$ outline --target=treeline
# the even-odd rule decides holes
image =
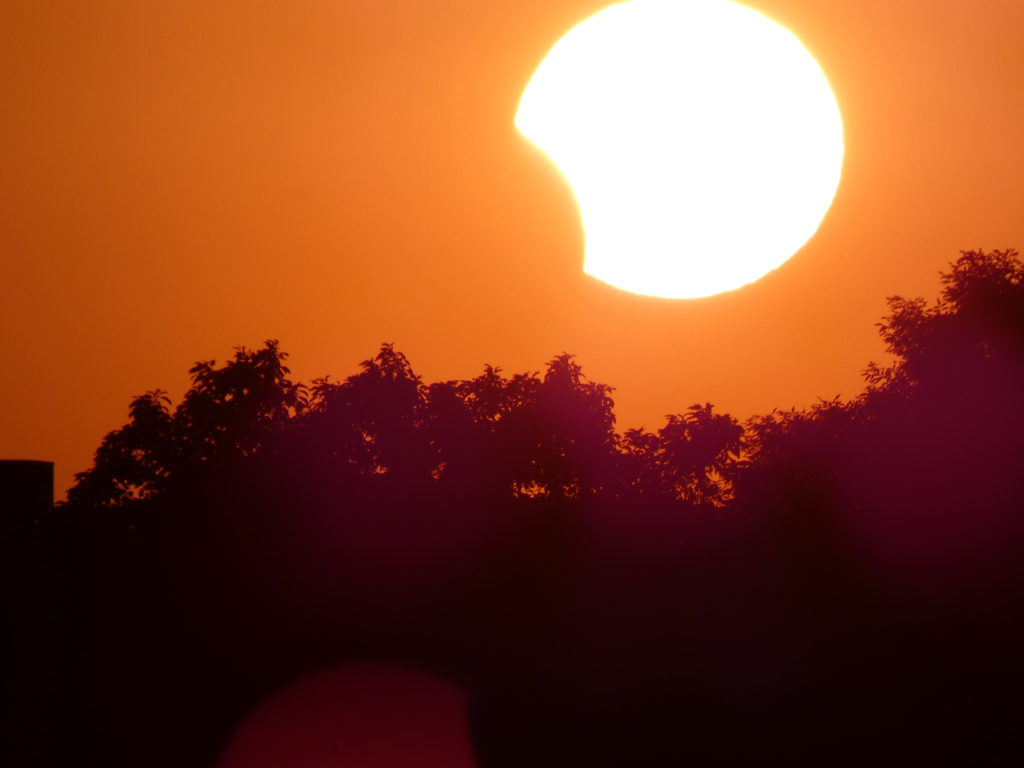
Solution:
[[[176,409],[163,391],[151,391],[132,400],[129,424],[107,435],[96,454],[94,468],[79,474],[69,496],[69,507],[128,509],[167,495],[195,481],[258,464],[263,471],[296,471],[301,466],[315,469],[303,478],[307,484],[330,483],[330,491],[386,492],[389,487],[485,492],[489,498],[578,499],[597,497],[659,496],[699,504],[725,505],[746,444],[744,430],[731,416],[715,413],[711,404],[693,405],[685,413],[671,416],[658,433],[637,429],[616,433],[611,386],[589,381],[571,355],[561,354],[548,363],[545,373],[506,374],[490,365],[475,379],[425,384],[405,356],[386,343],[358,372],[340,383],[321,378],[308,385],[290,381],[287,357],[272,340],[258,350],[236,349],[234,358],[218,368],[213,361],[199,363],[191,370],[192,386]]]
[[[938,302],[893,297],[879,328],[892,365],[868,365],[861,396],[753,418],[743,424],[707,404],[693,404],[656,431],[616,431],[612,387],[588,380],[572,355],[558,355],[541,372],[510,375],[490,366],[474,379],[426,384],[390,344],[343,381],[293,382],[277,342],[192,367],[192,386],[177,406],[159,389],[133,399],[128,424],[105,436],[89,469],[38,533],[49,545],[47,565],[63,573],[67,676],[54,712],[80,754],[108,765],[210,765],[232,729],[258,698],[303,674],[351,659],[391,660],[435,669],[472,691],[474,744],[482,766],[615,766],[904,763],[993,764],[1001,753],[1024,757],[1017,736],[1024,656],[1024,265],[1015,251],[969,251],[943,274]]]

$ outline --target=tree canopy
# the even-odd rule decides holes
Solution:
[[[155,389],[133,399],[127,424],[104,437],[91,469],[79,474],[68,499],[71,506],[115,507],[157,498],[200,473],[223,471],[252,459],[309,462],[334,475],[366,480],[451,486],[455,482],[485,483],[496,492],[516,497],[577,499],[598,494],[658,494],[699,504],[723,504],[728,495],[728,477],[743,447],[743,428],[729,415],[716,413],[710,404],[691,406],[685,413],[668,416],[666,426],[654,433],[632,428],[623,435],[616,433],[612,387],[588,380],[572,356],[563,353],[550,360],[543,375],[534,372],[509,375],[490,365],[475,379],[424,384],[405,356],[387,344],[343,382],[323,378],[306,385],[289,380],[285,354],[273,339],[254,351],[240,346],[228,362],[202,361],[191,368],[191,387],[175,409],[165,391]]]
[[[176,405],[159,389],[132,399],[126,424],[108,434],[42,536],[52,536],[70,581],[85,584],[78,635],[103,667],[111,692],[83,695],[83,710],[100,700],[140,738],[165,738],[159,718],[137,715],[115,702],[146,700],[172,723],[202,684],[207,715],[168,755],[166,765],[189,763],[189,751],[281,682],[338,660],[385,657],[438,669],[470,687],[476,748],[484,767],[803,763],[859,765],[890,753],[905,762],[987,762],[978,744],[1018,751],[1014,702],[1024,684],[1019,648],[1024,639],[1024,481],[1024,267],[1017,251],[966,251],[941,275],[938,301],[893,296],[878,329],[889,361],[867,366],[863,393],[740,421],[704,402],[669,415],[659,429],[617,429],[612,386],[590,380],[572,354],[556,354],[541,371],[510,374],[488,365],[475,378],[426,383],[403,354],[387,343],[346,378],[294,382],[277,341],[192,367],[190,388]],[[171,668],[156,690],[135,671]]]

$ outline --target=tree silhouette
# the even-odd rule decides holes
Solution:
[[[550,360],[543,377],[531,372],[506,377],[489,365],[478,378],[425,385],[404,356],[388,344],[361,365],[361,371],[338,383],[325,377],[308,385],[293,383],[276,340],[270,342],[253,352],[241,346],[222,368],[213,361],[199,362],[190,370],[192,385],[176,409],[162,389],[145,393],[131,401],[128,424],[104,437],[91,470],[81,473],[69,495],[70,507],[124,507],[162,495],[201,476],[238,466],[262,453],[285,462],[309,464],[344,478],[388,477],[388,483],[451,483],[454,475],[469,483],[470,474],[493,489],[516,496],[556,499],[642,490],[700,503],[723,503],[728,496],[728,479],[742,447],[742,429],[732,417],[714,413],[711,405],[694,406],[684,415],[672,415],[658,434],[632,429],[624,437],[615,433],[612,387],[588,380],[572,356],[564,353]]]
[[[692,405],[685,414],[675,414],[667,416],[667,424],[656,433],[635,429],[625,432],[624,441],[627,460],[632,467],[631,486],[643,493],[656,493],[689,500],[696,504],[711,504],[723,507],[730,498],[732,481],[745,446],[743,427],[731,416],[714,413],[710,403]]]
[[[288,380],[287,355],[279,349],[277,340],[270,340],[259,350],[236,348],[234,358],[218,369],[215,361],[200,361],[190,370],[191,386],[179,407],[172,411],[170,397],[159,388],[132,399],[129,410],[129,423],[107,435],[97,450],[93,467],[76,475],[76,484],[68,493],[70,506],[119,507],[145,500],[165,492],[204,465],[234,461],[255,455],[274,432],[305,407],[304,387]]]
[[[1024,329],[1024,266],[1015,250],[965,251],[941,277],[942,289],[938,301],[930,306],[924,298],[889,297],[890,312],[878,326],[888,352],[895,356],[896,362],[890,366],[869,365],[866,374],[870,393],[884,387],[905,394],[908,388],[941,380],[950,383],[955,376],[962,385],[970,386],[974,377],[990,372],[1000,375],[1009,371],[995,369],[1019,365]]]
[[[293,383],[277,342],[192,367],[190,387],[177,406],[159,389],[132,399],[127,424],[107,434],[63,506],[37,532],[63,570],[77,651],[74,710],[92,741],[71,752],[77,762],[129,765],[210,764],[230,729],[262,695],[315,668],[355,658],[400,660],[440,670],[471,688],[474,737],[483,766],[824,764],[994,763],[997,750],[1019,757],[1015,702],[1024,684],[1024,490],[1019,467],[1024,448],[1024,268],[1017,251],[965,251],[941,276],[939,301],[893,297],[878,329],[891,362],[867,366],[863,394],[754,417],[743,424],[705,402],[668,416],[660,429],[617,432],[611,386],[589,380],[571,354],[556,355],[541,372],[506,373],[491,365],[471,379],[425,383],[404,355],[387,343],[346,379]],[[155,758],[146,745],[171,744]]]

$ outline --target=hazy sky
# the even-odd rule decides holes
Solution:
[[[817,236],[784,267],[740,291],[697,301],[666,301],[625,294],[581,274],[582,240],[574,198],[552,164],[516,134],[512,122],[521,89],[549,47],[572,25],[607,5],[601,0],[326,0],[193,2],[4,0],[0,5],[0,248],[0,353],[0,457],[56,460],[59,496],[108,430],[125,423],[130,396],[161,386],[180,398],[194,360],[228,358],[233,347],[279,338],[299,378],[348,375],[384,341],[394,342],[428,380],[473,376],[488,362],[512,371],[537,370],[562,350],[577,354],[589,377],[615,385],[620,427],[660,425],[663,415],[706,399],[739,416],[859,391],[861,368],[882,353],[874,328],[890,294],[935,295],[937,272],[966,248],[1024,247],[1024,4],[1017,0],[766,0],[746,3],[794,30],[816,57],[832,83],[846,123],[846,163],[838,195]]]

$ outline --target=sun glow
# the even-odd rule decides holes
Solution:
[[[519,131],[548,154],[568,179],[580,208],[585,237],[584,272],[624,290],[669,298],[695,298],[741,287],[781,265],[814,234],[833,200],[840,178],[843,153],[842,123],[836,100],[819,65],[791,32],[755,11],[728,0],[634,0],[609,7],[574,27],[549,51],[524,90],[514,122]]]

